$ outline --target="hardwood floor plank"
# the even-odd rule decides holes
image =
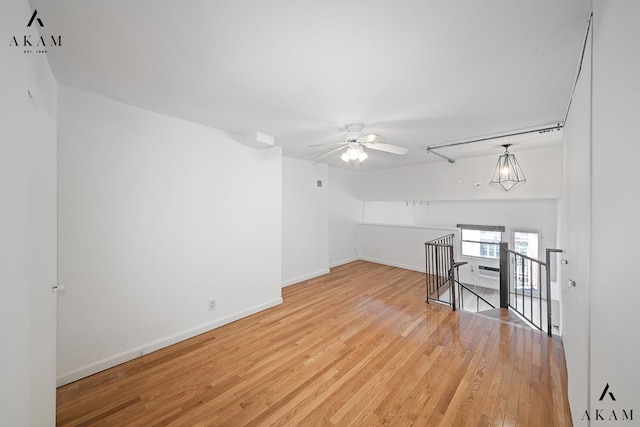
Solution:
[[[68,385],[57,390],[57,426],[281,426],[381,425],[460,426],[519,425],[570,426],[564,353],[560,339],[503,322],[510,316],[502,312],[498,319],[451,310],[444,306],[424,303],[424,274],[372,263],[358,261],[331,269],[331,273],[283,289],[283,304]]]
[[[479,365],[484,368],[484,372],[467,418],[465,425],[471,426],[482,425],[488,425],[490,421],[489,417],[483,413],[486,401],[487,405],[493,403],[489,398],[493,386],[497,390],[496,384],[499,384],[500,377],[496,373],[496,368],[498,365],[499,347],[500,343],[499,338],[499,329],[489,327],[485,329],[488,342],[480,360]],[[494,384],[495,379],[499,380]]]

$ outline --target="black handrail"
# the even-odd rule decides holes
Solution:
[[[467,286],[468,285],[458,281],[456,281],[459,286],[470,292],[476,297],[477,301],[477,310],[475,311],[480,311],[479,308],[479,300],[481,300],[492,308],[495,308],[495,306]],[[462,302],[462,292],[460,292],[460,298]],[[461,301],[461,308],[463,304]]]

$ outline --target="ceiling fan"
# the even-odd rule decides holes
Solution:
[[[341,159],[346,162],[353,161],[363,161],[367,159],[368,155],[365,149],[369,149],[382,151],[399,155],[404,155],[408,153],[408,148],[396,145],[383,143],[384,139],[382,136],[374,134],[366,135],[362,132],[365,124],[357,123],[345,125],[347,133],[343,141],[335,143],[312,145],[319,146],[340,145],[338,147],[315,157],[312,161],[316,161],[342,151]]]

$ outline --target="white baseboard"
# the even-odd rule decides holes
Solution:
[[[330,264],[329,267],[332,268],[346,264],[363,259],[359,257],[353,257],[353,258],[342,260],[335,262]]]
[[[303,281],[312,279],[326,274],[330,273],[330,269],[324,269],[319,271],[287,280],[283,282],[282,283],[281,287],[284,287],[299,283]]]
[[[100,360],[70,372],[58,376],[56,380],[57,387],[64,385],[139,357],[193,337],[259,312],[278,305],[284,301],[280,297],[214,321],[206,323],[186,331],[163,338]]]
[[[425,268],[396,263],[385,260],[378,259],[366,257],[359,257],[360,260],[376,263],[404,269],[425,273]]]

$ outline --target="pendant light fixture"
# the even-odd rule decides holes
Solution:
[[[518,185],[527,182],[523,172],[514,155],[509,153],[508,149],[512,144],[504,144],[505,149],[505,153],[499,157],[497,163],[490,181],[490,185],[503,190],[508,191]]]

